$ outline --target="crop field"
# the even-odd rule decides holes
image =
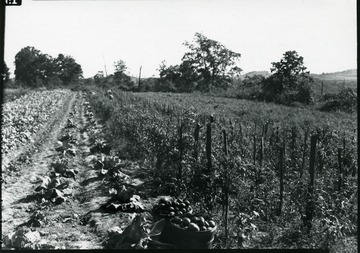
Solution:
[[[141,98],[151,103],[155,103],[159,107],[169,107],[173,110],[187,110],[192,109],[202,115],[213,115],[218,118],[235,119],[245,122],[263,124],[269,121],[276,122],[284,126],[296,126],[304,127],[307,125],[314,127],[324,127],[328,126],[339,131],[353,131],[357,129],[357,114],[345,114],[341,112],[335,113],[325,113],[314,109],[304,108],[296,108],[270,103],[252,101],[239,99],[223,98],[200,95],[200,94],[163,93],[155,92],[147,92],[145,93],[134,93],[133,95]]]
[[[328,249],[332,252],[356,252],[357,248],[358,190],[357,113],[325,113],[311,108],[287,107],[274,104],[193,94],[155,93],[134,93],[117,90],[107,91],[91,85],[79,91],[60,89],[27,92],[3,104],[2,127],[2,249],[164,249],[187,248],[240,249],[314,249]]]

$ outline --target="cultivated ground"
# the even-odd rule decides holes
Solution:
[[[306,123],[323,127],[327,124],[351,136],[356,128],[356,114],[324,113],[303,108],[294,108],[250,101],[209,97],[196,94],[142,93],[126,94],[114,93],[114,99],[110,99],[104,90],[91,89],[89,93],[66,90],[40,91],[33,92],[43,98],[55,94],[53,99],[37,103],[37,97],[27,92],[25,99],[17,98],[7,100],[10,105],[3,113],[6,126],[2,131],[2,141],[6,136],[6,143],[2,145],[2,231],[2,249],[128,249],[133,248],[168,249],[174,246],[161,243],[155,239],[161,228],[151,229],[155,219],[151,214],[151,210],[160,197],[154,197],[154,183],[147,172],[156,168],[145,163],[130,161],[120,154],[126,138],[122,138],[121,126],[128,124],[129,133],[140,126],[146,126],[156,121],[136,121],[127,120],[147,113],[146,108],[169,111],[173,108],[190,108],[205,115],[214,114],[216,120],[221,116],[241,119],[243,123],[257,121],[260,125],[268,121],[283,122],[300,126]],[[268,229],[265,225],[263,230],[254,229],[250,237],[237,243],[239,248],[287,248],[291,243],[281,244],[297,233],[297,227],[292,228],[291,224],[280,231],[281,219],[279,225]],[[348,247],[352,253],[356,243],[355,237],[349,237],[332,247],[334,252]],[[226,249],[226,244],[221,241],[220,231],[224,231],[220,214],[216,220],[218,227],[213,245]],[[103,114],[111,114],[112,125],[107,122],[107,128],[94,116],[96,109]],[[161,122],[166,122],[168,115],[159,115],[160,119],[158,126],[161,134],[169,132]],[[105,138],[116,149],[122,160],[107,150]],[[231,234],[232,238],[243,238],[240,232],[236,235]],[[148,126],[142,133],[148,133],[153,127]],[[109,129],[113,131],[116,135],[109,135]],[[348,148],[348,154],[352,155],[352,149]],[[200,207],[194,204],[194,209]],[[121,107],[122,103],[128,106]]]
[[[2,248],[62,249],[98,249],[106,247],[111,242],[107,241],[109,228],[120,231],[126,228],[136,214],[129,212],[110,212],[102,207],[110,198],[108,183],[106,179],[97,169],[93,167],[94,161],[101,157],[100,153],[91,154],[90,149],[93,144],[91,137],[92,133],[100,134],[102,126],[88,116],[90,111],[85,99],[85,95],[80,92],[69,92],[62,100],[62,106],[54,113],[41,130],[32,136],[32,140],[18,146],[3,156],[6,161],[2,168]],[[54,173],[55,163],[60,159],[67,161],[67,169],[75,171],[74,177],[67,177]],[[60,191],[49,191],[50,187],[39,190],[39,186],[44,184],[47,178],[58,179],[60,183],[54,188]],[[60,192],[61,197],[58,203],[52,203],[49,194],[55,194]],[[67,135],[72,137],[72,143],[58,142],[61,137]],[[123,170],[131,177],[134,172],[129,166]],[[141,184],[141,180],[135,180],[137,184]],[[130,244],[124,247],[131,248]]]

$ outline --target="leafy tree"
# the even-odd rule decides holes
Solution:
[[[166,61],[162,61],[158,69],[160,77],[160,80],[164,80],[172,82],[174,82],[178,81],[181,75],[178,65],[172,66],[174,65],[166,66]]]
[[[125,62],[124,61],[120,59],[119,61],[118,59],[118,61],[114,63],[115,71],[115,73],[125,73],[127,71],[127,67]]]
[[[25,85],[34,87],[39,85],[52,83],[68,85],[72,82],[77,81],[82,75],[82,70],[80,65],[71,57],[60,54],[55,59],[48,55],[41,52],[33,47],[28,46],[20,50],[15,57],[15,80],[24,83]]]
[[[115,70],[114,73],[114,80],[117,86],[121,89],[129,91],[130,90],[134,90],[135,88],[135,84],[131,79],[131,77],[126,74],[126,72],[127,68],[125,62],[122,60],[120,60],[114,63]]]
[[[3,65],[1,73],[1,76],[5,84],[6,83],[8,82],[10,78],[10,74],[9,69],[6,64],[4,60],[3,63]]]
[[[178,83],[176,85],[177,90],[180,92],[191,92],[195,90],[195,89],[204,90],[208,90],[206,86],[202,84],[206,84],[205,80],[203,78],[192,65],[190,61],[184,61],[180,64],[179,68],[179,72],[181,73]]]
[[[272,62],[273,67],[271,69],[272,75],[264,81],[262,86],[264,98],[268,101],[273,101],[285,104],[289,104],[292,102],[296,101],[308,104],[312,101],[312,88],[311,86],[314,82],[312,78],[303,63],[303,57],[298,55],[297,51],[288,51],[284,53],[284,54],[282,59],[278,62]]]
[[[161,86],[163,91],[191,92],[195,89],[199,82],[200,78],[198,74],[195,70],[193,66],[187,61],[183,61],[180,65],[174,65],[166,66],[166,62],[164,61],[160,64],[159,71],[160,78],[157,86]]]
[[[48,55],[44,55],[38,50],[33,47],[28,46],[22,49],[16,54],[15,59],[15,80],[23,83],[29,86],[35,86],[42,82],[46,79],[46,67],[51,61]]]
[[[160,91],[173,92],[177,90],[175,86],[180,83],[180,79],[182,74],[180,71],[179,65],[172,66],[174,65],[166,66],[166,61],[163,61],[160,65],[158,70],[159,72],[160,77],[155,86],[155,91]]]
[[[191,73],[193,78],[197,78],[193,81],[197,84],[197,90],[208,91],[213,87],[218,88],[227,88],[230,84],[230,77],[240,73],[241,69],[236,66],[236,61],[240,58],[241,54],[233,52],[217,41],[209,39],[200,33],[196,33],[195,38],[193,43],[186,42],[183,44],[191,50],[185,54],[182,59],[184,66]],[[195,76],[193,72],[197,72]]]
[[[67,85],[78,80],[78,79],[82,77],[83,72],[81,66],[70,56],[64,56],[63,54],[59,54],[57,58],[52,62],[54,63],[50,63],[49,66],[53,68],[55,73],[63,83],[65,85]]]

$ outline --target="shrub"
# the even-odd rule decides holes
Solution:
[[[266,101],[274,102],[288,105],[295,101],[302,102],[300,103],[308,104],[312,102],[312,87],[314,81],[309,72],[305,71],[307,69],[303,64],[303,57],[299,56],[296,51],[287,51],[279,62],[274,62],[273,61],[271,71],[275,73],[264,81],[262,86],[263,92],[263,96]]]
[[[281,85],[281,81],[278,77],[277,75],[271,75],[271,76],[265,79],[262,84],[262,97],[268,102],[277,102],[278,100],[277,96],[283,92]]]
[[[245,87],[250,87],[255,86],[262,85],[263,81],[264,83],[265,77],[261,75],[254,75],[252,76],[246,76],[243,81],[244,82],[242,82]]]
[[[172,82],[168,80],[157,80],[157,82],[155,84],[155,90],[153,91],[160,92],[174,92],[176,91],[175,84]]]
[[[311,77],[305,75],[301,75],[297,76],[293,86],[289,88],[285,88],[285,86],[281,84],[282,80],[275,74],[263,81],[261,96],[260,94],[259,97],[262,97],[265,101],[270,102],[274,102],[286,105],[289,105],[294,102],[299,102],[305,104],[310,104],[313,100],[313,91],[312,87],[313,81]]]
[[[143,92],[154,91],[155,89],[156,83],[157,85],[158,79],[156,78],[144,78],[142,79],[141,80],[139,87],[138,85],[138,90],[139,92]]]
[[[334,94],[332,94],[324,95],[325,104],[319,109],[322,111],[336,111],[338,110],[347,112],[351,113],[356,111],[357,109],[357,92],[354,90],[350,88],[342,88],[338,93]]]
[[[236,95],[237,98],[242,99],[256,100],[260,99],[260,101],[263,97],[262,92],[262,85],[265,81],[265,77],[261,75],[254,75],[252,76],[246,76],[244,80],[242,82],[242,88],[240,88],[240,90]]]
[[[259,85],[253,85],[255,86],[245,87],[241,88],[236,95],[236,98],[240,99],[257,100],[262,100],[263,96],[261,86]]]
[[[311,78],[300,76],[298,79],[298,84],[296,93],[295,97],[295,101],[297,101],[304,104],[309,104],[313,102],[313,90],[311,85],[313,84],[313,80]]]

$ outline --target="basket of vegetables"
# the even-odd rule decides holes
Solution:
[[[155,222],[161,219],[168,219],[172,218],[176,216],[181,216],[185,214],[191,214],[193,210],[188,200],[184,200],[170,197],[168,196],[164,196],[166,197],[160,197],[157,204],[153,206],[152,213]]]
[[[180,216],[176,216],[170,219],[166,224],[162,233],[161,240],[164,242],[174,244],[177,248],[182,249],[207,249],[211,248],[212,240],[213,242],[215,232],[217,228],[215,221],[212,218],[199,215],[186,214],[181,217]]]

